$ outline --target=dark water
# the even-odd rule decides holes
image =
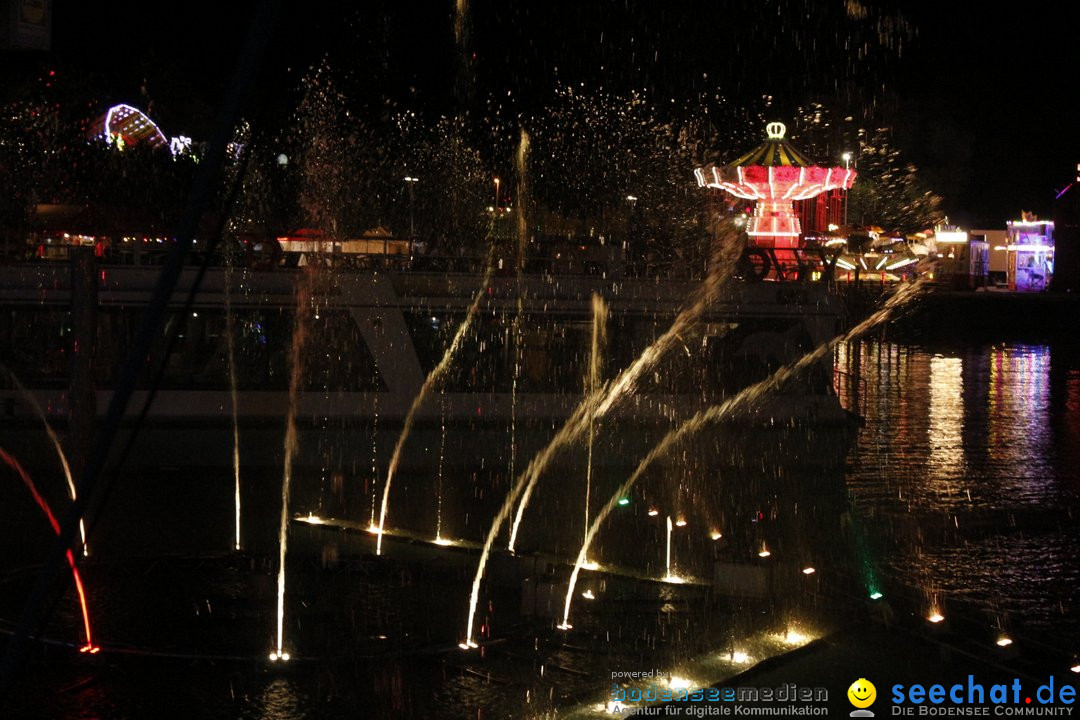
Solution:
[[[731,653],[746,652],[754,662],[785,650],[776,633],[795,622],[812,631],[841,626],[853,587],[837,579],[868,565],[898,612],[921,612],[935,606],[966,633],[1007,632],[1018,641],[1046,643],[1067,652],[1080,644],[1080,614],[1076,599],[1080,565],[1080,356],[1069,346],[951,344],[934,347],[867,342],[839,349],[836,369],[861,380],[843,385],[841,401],[866,418],[841,470],[808,466],[804,448],[825,444],[844,456],[845,441],[814,433],[797,445],[784,435],[768,456],[782,463],[716,471],[700,458],[733,444],[719,432],[681,450],[640,487],[631,506],[613,521],[598,551],[603,559],[621,555],[646,575],[659,574],[664,533],[645,508],[683,502],[691,523],[672,545],[682,567],[706,574],[713,560],[745,562],[764,542],[774,553],[768,563],[804,585],[775,582],[769,598],[735,601],[684,587],[613,578],[584,580],[602,600],[576,603],[573,634],[555,632],[552,619],[525,617],[512,561],[497,558],[478,616],[484,650],[469,654],[456,651],[476,555],[406,543],[391,544],[390,559],[374,559],[364,533],[296,526],[290,564],[287,633],[299,657],[286,668],[266,662],[274,627],[274,529],[279,501],[274,473],[245,475],[246,554],[229,556],[232,482],[229,471],[139,470],[118,490],[98,527],[97,553],[84,568],[102,642],[113,649],[91,660],[62,647],[39,649],[8,709],[18,717],[79,718],[199,717],[212,718],[502,718],[595,717],[613,669],[682,668],[697,681],[718,682],[744,668]],[[32,575],[15,568],[35,562],[48,535],[27,512],[2,529],[10,551],[0,589],[0,620],[14,617]],[[485,479],[486,495],[448,475],[448,484],[471,501],[447,497],[448,524],[476,538],[504,490],[498,479]],[[556,491],[535,510],[548,531],[581,532],[562,512],[580,505]],[[329,506],[325,477],[301,469],[296,511]],[[59,642],[77,641],[77,615],[69,593],[59,604],[46,634]],[[351,500],[365,523],[370,487]],[[708,541],[704,528],[724,527],[724,543]],[[13,507],[26,500],[9,487],[1,496]],[[808,563],[820,570],[808,580],[798,571]],[[597,482],[614,487],[622,478],[598,475]],[[526,572],[545,574],[541,557]],[[862,542],[841,536],[854,525]]]
[[[872,530],[880,561],[889,576],[926,609],[935,604],[949,618],[951,606],[970,623],[997,626],[1014,636],[1036,639],[1072,653],[1080,644],[1080,448],[1080,358],[1072,344],[1041,345],[949,343],[920,347],[865,341],[840,349],[837,367],[860,374],[860,396],[848,398],[859,405],[867,421],[850,456],[847,478],[855,507]]]

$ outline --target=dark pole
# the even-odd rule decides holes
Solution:
[[[1080,289],[1080,164],[1077,164],[1077,181],[1057,195],[1054,205],[1054,271],[1050,289],[1059,292],[1074,292]]]
[[[93,371],[97,317],[97,299],[96,264],[92,247],[71,247],[71,275],[70,292],[72,335],[70,345],[70,381],[68,393],[69,435],[69,450],[73,459],[72,470],[75,476],[80,476],[85,468],[91,450],[97,411]]]
[[[415,240],[414,211],[414,193],[413,186],[416,181],[416,178],[406,178],[406,182],[408,183],[409,197],[409,209],[410,231],[410,240]]]

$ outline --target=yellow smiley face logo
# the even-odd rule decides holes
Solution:
[[[864,678],[860,678],[849,687],[847,692],[848,698],[852,705],[857,708],[866,708],[873,704],[876,698],[876,689],[874,685]]]

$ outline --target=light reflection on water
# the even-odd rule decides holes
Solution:
[[[947,358],[936,356],[930,362],[929,392],[930,396],[928,436],[929,446],[927,460],[929,480],[937,492],[949,498],[953,495],[954,483],[963,481],[966,471],[962,433],[963,425],[963,394],[962,361],[958,358]]]
[[[837,355],[838,370],[858,372],[864,380],[858,388],[864,397],[842,397],[846,401],[857,401],[867,423],[849,457],[847,479],[856,507],[863,516],[874,518],[889,574],[909,588],[969,602],[1043,637],[1054,636],[1061,642],[1080,640],[1080,616],[1072,590],[1080,576],[1080,539],[1076,521],[1080,448],[1080,373],[1075,353],[1068,346],[980,345],[923,348],[876,342],[850,344]]]
[[[303,720],[310,716],[311,706],[304,690],[288,679],[279,677],[272,680],[261,690],[256,708],[261,716],[275,720]]]

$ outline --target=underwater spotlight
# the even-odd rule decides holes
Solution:
[[[801,646],[806,644],[812,640],[812,637],[794,628],[787,628],[782,639],[785,644],[795,646]]]

